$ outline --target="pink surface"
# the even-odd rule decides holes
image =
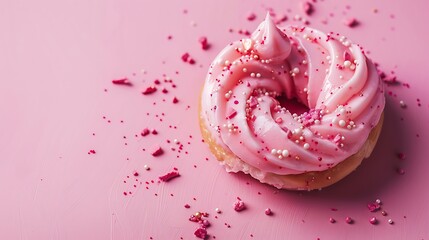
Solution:
[[[409,88],[401,84],[385,87],[388,91],[384,127],[374,153],[358,170],[339,183],[322,191],[306,192],[278,191],[242,174],[228,174],[216,161],[202,142],[198,127],[197,110],[198,97],[209,63],[226,44],[243,36],[236,33],[240,29],[253,30],[263,18],[267,7],[272,7],[279,16],[286,14],[291,24],[295,15],[305,16],[298,1],[272,1],[264,4],[253,1],[81,1],[3,1],[0,5],[0,67],[2,85],[0,89],[0,190],[0,239],[151,239],[195,239],[193,234],[199,225],[187,219],[197,211],[208,212],[211,225],[208,229],[211,239],[364,239],[429,239],[429,213],[426,208],[429,197],[427,170],[429,166],[427,159],[428,125],[427,63],[429,34],[427,26],[426,1],[347,1],[340,4],[336,1],[316,1],[314,13],[307,18],[313,27],[326,31],[334,30],[361,44],[386,72],[395,71],[399,81],[409,84]],[[389,215],[368,211],[367,204],[381,198],[383,208]],[[168,182],[158,182],[158,177],[172,171],[175,166],[182,175]],[[160,79],[162,83],[153,95],[142,95],[140,91],[153,84],[154,79]],[[111,80],[128,76],[133,86],[112,85]],[[342,20],[354,16],[361,24],[353,29],[345,26]],[[206,36],[213,46],[204,52],[198,42],[200,36]],[[236,213],[232,207],[239,196],[248,208]],[[146,127],[158,130],[158,134],[141,137],[139,132]],[[195,65],[182,62],[181,57],[187,51],[196,61]],[[157,144],[164,149],[164,154],[154,158],[150,153]],[[177,87],[165,82],[163,74],[171,78]],[[375,216],[380,222],[376,225],[369,224],[369,219]],[[248,22],[247,17],[252,11],[258,18]],[[181,152],[172,139],[178,139],[183,145]],[[353,224],[346,224],[344,220],[348,216],[355,220]],[[273,216],[264,215],[265,208],[271,208]],[[405,109],[399,106],[400,99],[408,105]],[[171,102],[174,96],[180,100],[176,105]],[[404,153],[405,159],[399,159],[397,153]],[[330,223],[328,218],[333,218],[338,222]],[[395,224],[388,224],[387,219],[392,219]],[[164,86],[169,93],[161,93]],[[151,167],[147,172],[143,165]],[[215,208],[223,210],[219,215]]]

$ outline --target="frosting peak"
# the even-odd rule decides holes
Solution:
[[[258,27],[257,30],[253,33],[251,37],[254,42],[254,49],[261,59],[270,60],[276,62],[284,60],[288,57],[291,52],[291,44],[289,39],[287,35],[278,28],[273,21],[268,12],[265,19]]]

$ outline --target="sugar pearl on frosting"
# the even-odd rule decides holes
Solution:
[[[271,154],[275,155],[277,152],[277,150],[276,149],[272,149],[271,152]]]
[[[289,151],[285,149],[285,151],[284,149],[281,153],[283,157],[285,157],[289,156]]]
[[[340,127],[344,127],[346,124],[347,123],[343,120],[339,120],[338,123],[338,124]]]
[[[247,72],[247,68],[243,68],[242,70],[243,72]]]
[[[304,149],[309,149],[310,148],[310,144],[308,143],[306,143],[303,145]]]
[[[256,76],[255,73],[252,72],[250,75],[251,77],[255,77]]]
[[[298,67],[294,67],[296,68],[293,68],[292,72],[296,74],[298,74],[300,71]]]
[[[257,78],[260,78],[261,76],[260,72],[259,74],[258,72],[256,75]]]
[[[343,67],[350,67],[351,66],[351,62],[349,60],[345,60],[347,61],[344,61],[343,65],[345,66]]]

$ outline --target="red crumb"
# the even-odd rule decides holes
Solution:
[[[177,171],[173,171],[171,172],[159,177],[160,180],[164,182],[167,182],[173,179],[174,178],[179,177],[180,175]]]
[[[210,44],[208,42],[207,37],[204,36],[199,38],[199,43],[201,44],[201,48],[204,50],[208,50],[210,48]]]
[[[137,171],[132,174],[136,177],[139,176],[139,173]]]
[[[239,200],[237,200],[234,204],[234,210],[238,212],[239,212],[245,209],[246,207],[243,201]]]
[[[174,104],[178,103],[179,101],[175,96],[172,101]]]
[[[198,228],[194,233],[194,235],[198,238],[202,239],[206,239],[208,235],[207,234],[207,230],[204,228]]]
[[[142,93],[144,95],[148,95],[153,93],[157,91],[157,88],[154,86],[150,86],[146,88]]]
[[[112,80],[112,83],[118,85],[132,85],[131,82],[129,82],[128,78],[124,78],[120,79]]]
[[[256,19],[256,17],[257,17],[255,13],[249,13],[247,17],[248,22],[249,21],[252,21]]]
[[[164,152],[161,147],[157,146],[157,148],[156,146],[152,152],[152,156],[156,157],[162,155]]]
[[[358,26],[359,24],[358,20],[355,18],[347,18],[349,19],[345,19],[344,22],[345,25],[352,28]]]
[[[311,15],[314,11],[314,7],[313,6],[310,2],[306,1],[304,2],[303,2],[301,6],[303,10],[307,15]]]
[[[189,207],[190,209],[190,205],[189,204],[185,204],[184,207],[188,209]]]
[[[152,132],[152,134],[157,135],[158,133],[156,129],[153,129]]]
[[[148,136],[146,135],[150,134],[150,130],[147,128],[143,129],[141,132],[141,136]]]
[[[96,151],[92,149],[88,151],[88,154],[95,154],[96,152]]]
[[[192,65],[196,63],[196,61],[192,58],[190,58],[188,62],[190,62],[188,63]]]

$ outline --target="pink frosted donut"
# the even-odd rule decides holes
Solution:
[[[349,174],[371,153],[380,132],[385,101],[382,85],[373,63],[367,59],[361,48],[346,38],[336,34],[325,34],[312,28],[288,26],[279,29],[268,16],[249,38],[231,43],[221,51],[210,66],[201,96],[200,109],[200,124],[203,136],[217,158],[225,165],[227,170],[234,172],[242,171],[265,183],[270,184],[278,188],[308,190],[321,188],[332,184]],[[306,106],[305,110],[296,112],[294,107],[298,102]],[[286,103],[279,103],[281,98],[286,99]]]

